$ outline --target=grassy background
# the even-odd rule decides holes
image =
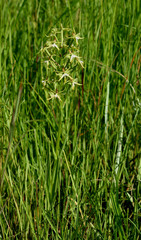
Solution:
[[[1,113],[0,127],[1,131],[0,138],[1,149],[0,164],[1,185],[0,192],[0,239],[7,239],[130,239],[138,240],[141,235],[141,154],[141,84],[140,80],[141,76],[140,66],[141,62],[141,31],[140,27],[141,17],[140,11],[141,5],[140,1],[120,0],[116,1],[82,0],[0,0],[0,86],[1,98],[0,103]],[[64,106],[60,107],[60,101],[47,101],[42,84],[42,77],[40,61],[38,61],[38,54],[46,35],[55,27],[60,27],[61,22],[66,27],[74,28],[84,38],[80,42],[81,55],[84,61],[84,72],[80,71],[80,80],[83,84],[67,96]],[[21,99],[18,105],[19,93],[20,82],[23,82],[23,90]],[[19,111],[14,114],[14,108],[19,105]]]

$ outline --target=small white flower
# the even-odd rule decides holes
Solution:
[[[47,66],[49,66],[49,62],[50,61],[46,60],[43,62],[47,64]]]
[[[54,43],[53,42],[52,47],[53,47],[58,49],[59,51],[59,49],[58,46]]]
[[[82,68],[84,68],[83,61],[79,61],[80,65],[81,63]]]
[[[57,98],[61,101],[62,101],[59,95],[57,93],[55,94],[51,94],[51,96],[48,100],[55,98]]]
[[[74,38],[76,39],[76,43],[78,46],[78,40],[82,39],[84,39],[80,37],[78,33],[77,35],[74,35]]]
[[[64,73],[59,80],[59,81],[64,78],[67,77],[71,79],[73,78],[67,73]]]
[[[74,81],[72,84],[72,89],[74,90],[75,85],[76,85]]]
[[[61,100],[60,96],[56,93],[54,96],[54,98],[59,98],[57,99]]]
[[[77,82],[77,78],[76,79],[74,79],[74,81],[72,81],[71,85],[72,84],[72,89],[74,90],[75,87],[75,85],[82,85],[82,84],[80,84]],[[76,81],[75,81],[76,80]]]
[[[70,63],[73,59],[74,58],[79,58],[79,57],[73,54],[72,54],[70,59]]]
[[[78,44],[78,40],[82,39],[84,39],[80,37],[80,33],[77,34],[73,33],[72,35],[74,36],[68,38],[75,39],[76,41],[77,46]]]
[[[45,88],[47,80],[42,80],[43,85]]]
[[[59,51],[59,46],[58,48],[57,44],[53,43],[53,45],[51,42],[47,42],[48,47],[47,45],[46,49],[53,48],[57,48]],[[44,49],[45,49],[45,48],[44,47]]]
[[[83,68],[84,68],[83,65],[83,61],[80,60],[80,57],[74,54],[72,54],[70,60],[71,63],[73,59],[76,58],[78,62],[79,62],[82,67]]]

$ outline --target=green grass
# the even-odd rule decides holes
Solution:
[[[116,1],[82,0],[56,0],[52,1],[46,0],[0,0],[0,92],[1,96],[0,103],[0,177],[1,181],[0,190],[0,239],[100,239],[104,240],[121,239],[139,240],[141,236],[141,103],[141,31],[140,27],[141,17],[140,11],[141,5],[140,1],[120,0]],[[83,37],[79,44],[80,48],[80,54],[84,61],[84,69],[77,73],[81,84],[64,96],[63,104],[57,99],[48,100],[42,84],[43,69],[40,59],[39,52],[53,28],[62,26],[73,29]]]

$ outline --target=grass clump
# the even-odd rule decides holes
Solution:
[[[141,124],[140,117],[141,110],[140,65],[141,60],[140,55],[140,1],[97,1],[62,1],[58,0],[50,1],[19,1],[2,1],[0,3],[0,91],[1,95],[0,106],[1,110],[0,133],[0,177],[1,181],[0,192],[0,238],[5,239],[125,239],[140,240],[141,230],[140,221],[141,215],[140,183],[141,179],[141,155],[140,144],[141,140],[140,129]]]

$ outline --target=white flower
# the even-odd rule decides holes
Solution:
[[[43,85],[45,88],[47,80],[42,80]]]
[[[71,85],[72,84],[72,89],[74,90],[75,87],[75,85],[82,85],[82,84],[80,84],[77,82],[77,78],[76,79],[74,79],[74,81],[72,81]],[[76,80],[76,81],[75,81]]]
[[[79,57],[73,54],[72,54],[70,59],[70,63],[73,59],[74,58],[79,58]]]
[[[54,44],[50,44],[50,42],[48,42],[48,46],[47,49],[51,48],[54,47],[52,48],[57,48],[59,51],[59,46],[58,48],[57,44],[53,43]]]
[[[61,100],[60,96],[56,93],[54,96],[54,98],[58,98],[61,102]]]
[[[84,68],[83,61],[79,61],[80,65],[81,63],[82,68]]]
[[[59,81],[64,78],[67,77],[71,79],[73,78],[67,73],[64,73],[59,80]]]
[[[50,61],[46,60],[43,62],[47,64],[47,66],[49,66],[49,62]]]
[[[80,37],[80,33],[77,34],[73,33],[72,35],[74,36],[68,38],[75,39],[76,41],[77,46],[78,44],[78,40],[82,39],[84,39]]]
[[[82,39],[84,39],[79,36],[81,34],[74,34],[74,37],[76,41],[77,46],[78,44],[78,40]]]
[[[74,91],[74,88],[76,84],[74,81],[72,84],[72,88]]]
[[[57,93],[55,94],[51,94],[51,96],[48,100],[55,98],[57,98],[61,101],[62,101],[59,95]]]
[[[82,67],[83,68],[84,68],[83,63],[84,62],[80,60],[80,57],[74,54],[72,54],[70,60],[71,63],[73,59],[76,58],[78,62],[79,62]]]
[[[57,49],[59,50],[58,46],[54,43],[53,42],[52,47],[58,48]]]

